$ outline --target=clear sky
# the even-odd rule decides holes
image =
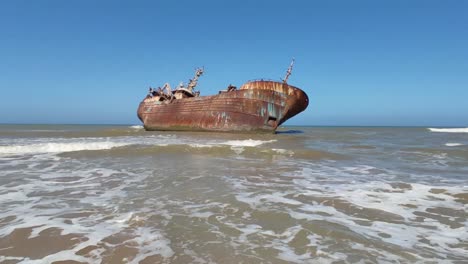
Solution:
[[[285,124],[292,125],[405,125],[428,126],[468,126],[468,1],[443,0],[341,1],[274,1],[246,0],[224,1],[144,1],[46,0],[40,1],[2,0],[0,6],[0,123],[71,123],[100,124],[139,124],[136,114],[137,106],[146,94],[149,86],[157,87],[168,81],[173,86],[192,77],[196,66],[205,66],[205,74],[200,79],[198,87],[203,95],[213,94],[231,84],[239,86],[246,81],[259,78],[282,79],[292,57],[297,60],[289,83],[305,90],[311,99],[308,109]]]

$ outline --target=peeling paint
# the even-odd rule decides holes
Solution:
[[[253,81],[245,84],[238,90],[221,93],[217,95],[186,98],[169,101],[154,101],[145,99],[140,104],[138,111],[138,116],[144,123],[145,130],[186,130],[209,131],[275,131],[277,127],[288,119],[305,110],[308,105],[308,96],[300,89],[282,82],[266,81]],[[148,108],[149,104],[153,108]]]

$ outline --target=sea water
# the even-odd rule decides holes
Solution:
[[[466,263],[468,256],[468,129],[351,127],[284,127],[276,134],[244,134],[176,132],[147,132],[138,126],[0,125],[0,263],[335,263],[425,263],[429,262]]]

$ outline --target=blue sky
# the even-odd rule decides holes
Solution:
[[[146,94],[149,86],[159,86],[168,81],[174,86],[192,77],[196,66],[205,66],[205,74],[198,83],[203,96],[212,94],[232,83],[238,86],[251,79],[263,78],[278,79],[283,77],[292,57],[297,60],[289,83],[302,88],[309,94],[310,102],[308,109],[285,124],[292,125],[404,125],[427,126],[468,126],[468,1],[434,1],[430,0],[400,1],[265,1],[93,1],[89,0],[75,1],[48,0],[40,1],[5,0],[0,3],[0,123],[70,123],[99,124],[139,124],[136,114],[137,106]]]

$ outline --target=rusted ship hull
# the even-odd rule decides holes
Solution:
[[[250,132],[254,131],[263,132],[274,132],[277,127],[293,116],[305,110],[308,105],[308,96],[300,89],[282,82],[268,81],[253,81],[245,84],[238,90],[221,93],[217,95],[186,98],[182,99],[161,101],[155,101],[148,98],[141,102],[138,109],[138,117],[143,122],[145,130],[174,130],[197,131]]]

